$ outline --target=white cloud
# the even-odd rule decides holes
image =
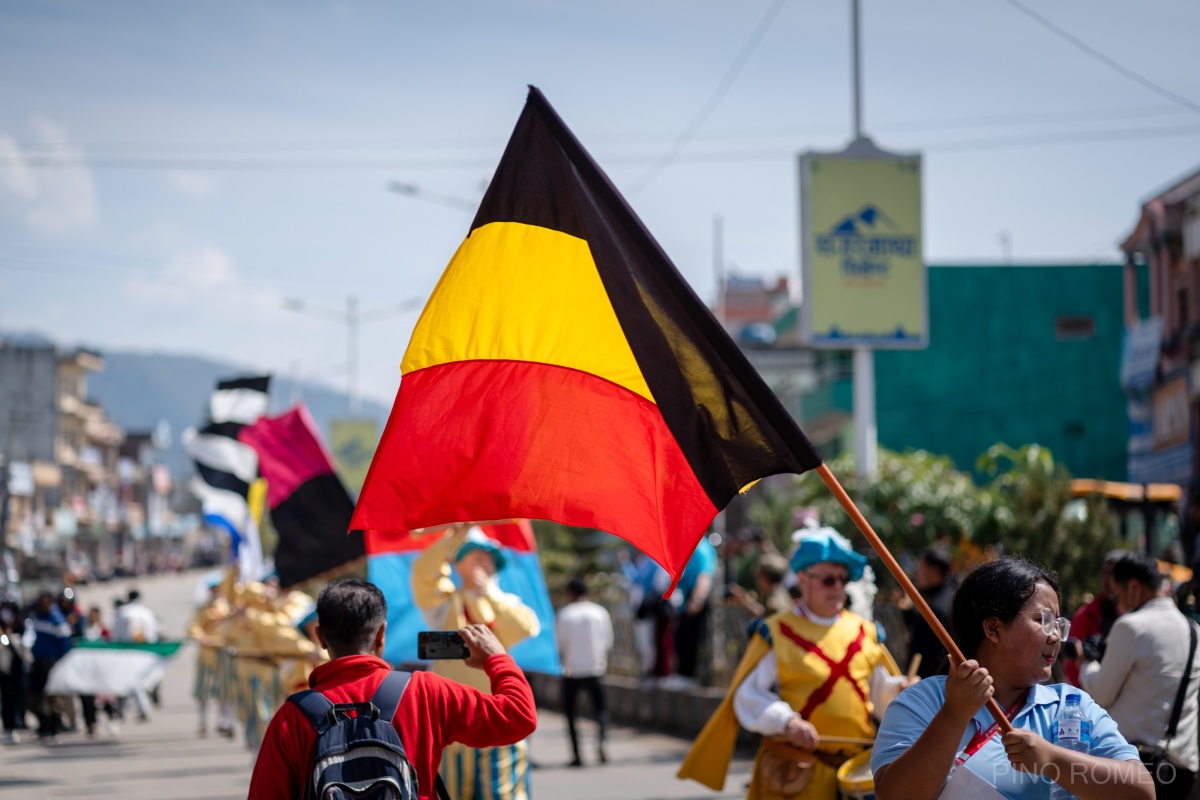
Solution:
[[[219,176],[210,172],[190,170],[171,170],[166,175],[167,182],[173,189],[186,198],[194,200],[202,200],[215,196],[222,187],[223,182]]]
[[[163,260],[161,267],[148,273],[133,274],[126,280],[126,292],[130,300],[142,307],[153,307],[168,316],[162,321],[166,324],[175,325],[187,319],[203,325],[205,321],[227,314],[233,318],[262,313],[267,310],[278,310],[280,303],[277,293],[272,290],[249,283],[237,268],[234,259],[226,250],[215,244],[190,241],[176,232],[163,229],[150,234],[147,241],[154,241]]]
[[[34,139],[24,147],[12,136],[0,136],[0,207],[19,218],[29,229],[42,234],[61,234],[94,228],[99,218],[94,180],[83,150],[73,142],[62,127],[45,118],[35,118],[30,126]]]
[[[164,279],[169,282],[178,282],[190,289],[209,290],[225,288],[236,288],[240,282],[231,257],[224,251],[213,245],[202,246],[171,256],[162,273]]]

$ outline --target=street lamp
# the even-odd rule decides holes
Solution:
[[[358,390],[358,334],[360,324],[411,311],[421,306],[425,300],[421,298],[410,298],[399,303],[363,312],[359,311],[357,297],[352,294],[347,297],[346,311],[313,305],[293,298],[284,298],[283,307],[288,310],[341,323],[347,325],[347,389],[349,412],[352,416],[358,414],[360,409],[360,400]]]
[[[417,199],[424,200],[468,212],[474,212],[479,204],[467,199],[441,193],[424,190],[415,184],[393,181],[388,184],[388,189],[393,192]]]

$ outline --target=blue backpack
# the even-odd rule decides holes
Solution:
[[[300,691],[289,698],[312,724],[317,734],[316,752],[310,779],[306,780],[305,797],[311,800],[415,800],[419,798],[416,776],[392,720],[412,674],[405,672],[390,672],[380,685],[371,700],[365,703],[333,704],[320,692],[313,690]],[[447,797],[439,775],[435,780],[435,789],[439,798]]]

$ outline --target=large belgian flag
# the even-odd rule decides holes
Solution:
[[[608,179],[536,88],[531,88],[526,105],[469,232],[428,301],[403,358],[401,387],[357,504],[351,528],[398,531],[459,521],[532,517],[605,530],[627,539],[677,577],[715,514],[751,483],[770,474],[807,471],[822,463],[810,443]]]

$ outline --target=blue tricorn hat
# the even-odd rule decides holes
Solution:
[[[790,567],[795,572],[799,572],[819,563],[834,563],[846,566],[851,580],[861,579],[867,561],[866,557],[854,551],[848,540],[833,529],[825,527],[798,531],[794,535],[798,545],[790,561]]]
[[[468,532],[466,541],[461,545],[456,554],[455,559],[456,563],[470,552],[479,550],[489,553],[493,558],[497,572],[504,568],[508,558],[498,543],[494,540],[486,536],[478,526],[473,526]]]

